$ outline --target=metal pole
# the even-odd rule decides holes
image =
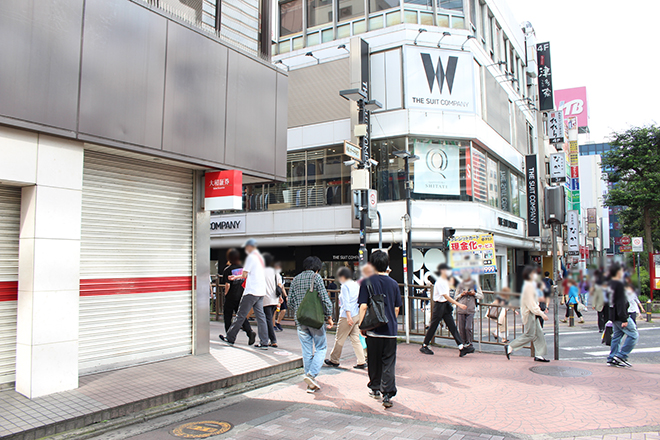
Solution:
[[[557,288],[558,279],[557,274],[558,274],[557,253],[557,225],[552,223],[552,250],[553,272],[554,306],[554,359],[559,361],[559,292]]]
[[[406,188],[405,192],[406,202],[406,214],[408,223],[406,241],[406,246],[410,255],[412,255],[412,228],[411,207],[412,185],[410,178],[410,156],[405,157],[405,184]],[[406,270],[405,283],[412,287],[413,283],[413,279],[414,271],[412,258],[407,258],[407,260],[404,264],[406,265]],[[407,299],[407,307],[412,310],[412,300]],[[412,316],[408,316],[408,326],[410,327],[412,323],[410,322],[413,318]],[[404,240],[402,235],[402,241]]]
[[[359,115],[358,116],[360,124],[367,124],[367,136],[361,136],[359,141],[362,155],[362,160],[358,167],[361,168],[365,168],[369,160],[369,133],[370,129],[368,112],[365,107],[365,99],[361,99],[357,102]],[[366,196],[366,191],[361,190],[360,193],[360,229],[359,264],[360,268],[366,265],[367,261],[366,234],[366,217],[365,213],[367,204],[365,200]]]
[[[377,214],[379,225],[379,249],[382,249],[383,247],[382,234],[382,217],[380,212],[378,211],[377,210]]]
[[[406,339],[406,343],[410,343],[410,318],[409,295],[408,271],[407,250],[407,244],[406,240],[402,240],[403,256],[404,285],[404,324]],[[402,216],[402,238],[405,234],[406,230],[406,216]]]
[[[640,271],[640,267],[641,263],[640,256],[639,252],[636,253],[637,265],[637,273],[639,289],[639,294],[641,294],[641,288],[642,288],[641,284]]]

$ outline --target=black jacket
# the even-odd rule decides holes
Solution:
[[[628,311],[629,305],[625,292],[624,286],[622,282],[617,280],[611,280],[609,284],[608,295],[610,310],[610,320],[613,322],[627,322],[629,315]]]

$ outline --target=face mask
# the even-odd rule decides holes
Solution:
[[[536,274],[532,274],[531,279],[532,281],[536,281],[538,277],[538,275]]]

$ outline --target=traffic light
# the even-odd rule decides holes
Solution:
[[[444,227],[443,230],[443,245],[445,250],[449,250],[449,240],[455,235],[456,231],[456,229],[448,227]]]

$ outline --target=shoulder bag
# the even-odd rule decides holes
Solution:
[[[385,296],[382,294],[374,294],[372,285],[369,279],[365,279],[364,281],[367,287],[369,295],[368,309],[363,320],[359,326],[361,330],[369,331],[387,324],[389,322],[385,312],[385,304],[384,300]]]
[[[318,329],[322,327],[325,321],[325,317],[324,308],[321,300],[319,297],[319,292],[314,288],[317,275],[312,278],[309,290],[307,291],[296,312],[296,318],[299,324]]]

